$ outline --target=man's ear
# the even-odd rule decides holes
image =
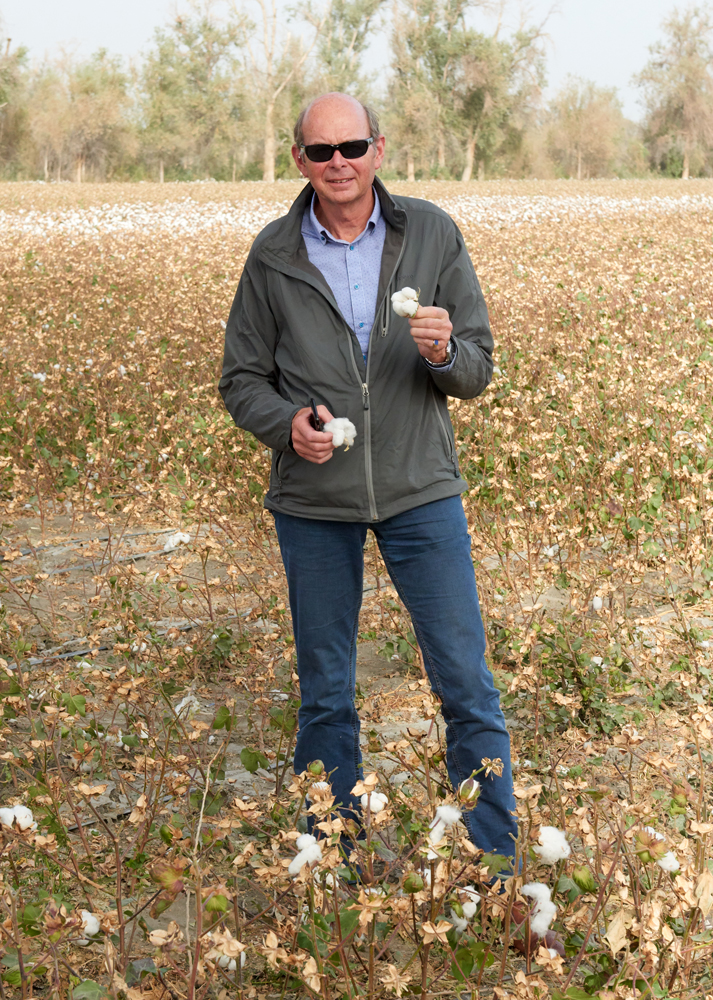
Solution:
[[[291,150],[294,162],[298,170],[304,177],[308,176],[305,163],[303,159],[298,146],[297,145],[293,145]]]

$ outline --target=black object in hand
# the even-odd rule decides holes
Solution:
[[[324,425],[318,414],[315,400],[311,397],[310,402],[312,413],[310,417],[310,423],[314,429],[320,432],[324,431]]]

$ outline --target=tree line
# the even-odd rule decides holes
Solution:
[[[636,79],[645,115],[640,125],[626,119],[616,90],[573,76],[546,102],[547,23],[506,26],[503,1],[485,29],[475,27],[489,8],[486,0],[331,0],[319,11],[306,0],[288,13],[273,0],[249,0],[220,14],[209,0],[194,0],[186,13],[157,29],[142,58],[128,63],[104,48],[84,60],[64,54],[37,64],[25,49],[8,39],[0,56],[0,173],[5,179],[102,180],[273,179],[298,176],[290,157],[292,125],[300,108],[313,96],[329,90],[347,91],[378,108],[389,140],[383,174],[387,177],[460,179],[507,177],[706,176],[713,172],[713,19],[707,5],[675,10],[661,25],[661,35]],[[387,65],[374,65],[375,39],[386,39]]]

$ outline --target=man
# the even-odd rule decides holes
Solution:
[[[503,759],[503,776],[478,776],[483,788],[477,807],[464,817],[477,847],[511,856],[516,834],[508,737],[493,680],[484,659],[485,642],[461,494],[468,486],[461,478],[446,397],[473,398],[484,390],[492,377],[492,340],[485,303],[460,233],[448,215],[427,201],[391,196],[374,175],[383,161],[385,141],[373,112],[348,95],[332,93],[314,100],[297,120],[292,156],[308,183],[287,214],[262,230],[250,251],[227,325],[221,394],[235,422],[273,449],[270,488],[264,504],[273,512],[289,588],[301,692],[298,735],[294,762],[297,773],[317,758],[325,763],[338,804],[359,809],[351,791],[361,771],[359,721],[354,704],[356,645],[363,584],[363,551],[368,527],[374,532],[391,579],[412,618],[432,688],[441,700],[447,727],[447,767],[454,786],[471,775],[485,757]],[[317,400],[321,421],[347,416],[357,428],[356,442],[349,450],[333,448],[332,435],[311,426],[309,399]],[[413,319],[399,318],[391,309],[391,295],[406,285],[420,290],[420,305]]]

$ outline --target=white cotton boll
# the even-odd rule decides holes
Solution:
[[[195,715],[201,708],[201,703],[194,693],[191,692],[182,699],[175,707],[175,711],[177,716],[182,719],[188,719]]]
[[[680,869],[680,865],[676,856],[672,851],[668,851],[663,857],[656,862],[661,869],[668,872],[675,872]]]
[[[543,902],[549,902],[551,898],[551,892],[548,886],[542,883],[534,882],[525,884],[520,891],[522,895],[534,899],[539,904]]]
[[[357,433],[356,428],[349,418],[343,417],[333,419],[324,424],[324,431],[332,434],[332,443],[335,448],[340,446],[346,443],[347,448],[353,446]]]
[[[448,918],[458,934],[462,934],[467,930],[468,920],[464,917],[462,918],[451,908]]]
[[[12,827],[13,825],[15,813],[13,808],[0,808],[0,822],[3,826]]]
[[[556,915],[557,911],[556,905],[550,901],[538,904],[535,908],[534,912],[530,919],[530,930],[540,938],[544,937],[549,929],[552,922]]]
[[[552,948],[548,948],[547,950],[550,958],[556,958],[559,954],[556,950]]]
[[[26,806],[19,805],[14,808],[14,818],[15,824],[22,832],[29,829],[36,830],[38,825],[34,820],[32,811]]]
[[[388,798],[385,794],[378,792],[372,792],[370,798],[367,794],[361,795],[361,805],[363,810],[366,811],[368,806],[372,814],[381,813],[388,803]]]
[[[533,846],[533,850],[540,858],[543,863],[552,865],[570,856],[571,850],[563,831],[551,826],[544,826],[540,828],[539,843]]]
[[[32,375],[32,378],[41,382],[42,383],[44,383],[46,379],[46,374],[44,373],[36,373]]]
[[[592,607],[594,611],[600,611],[603,606],[603,599],[599,596],[595,596],[592,601]]]
[[[440,843],[445,834],[445,824],[441,821],[433,821],[430,833],[428,839],[431,844],[436,845]],[[429,860],[434,860],[430,856],[432,852],[429,852]]]
[[[169,552],[174,550],[181,544],[187,544],[191,541],[190,536],[187,532],[178,531],[168,536],[163,549],[164,552]]]
[[[87,937],[93,937],[100,932],[100,920],[90,911],[84,909],[79,912],[82,918],[82,928]]]
[[[298,855],[293,859],[288,868],[288,873],[293,876],[298,875],[303,866],[318,861],[322,860],[322,852],[320,847],[316,842],[308,845],[303,849],[299,851]]]
[[[418,309],[418,292],[407,286],[392,295],[392,306],[397,315],[401,317],[413,317]]]
[[[456,807],[448,805],[443,805],[436,808],[436,816],[431,825],[433,828],[437,822],[444,823],[444,827],[448,828],[456,823],[460,820],[462,815],[461,810]]]
[[[309,846],[316,844],[316,839],[313,835],[307,834],[303,834],[297,838],[295,845],[298,851],[303,851]]]
[[[665,836],[650,826],[645,826],[645,832],[652,836],[661,841],[665,840]]]
[[[230,972],[236,971],[237,967],[236,960],[226,955],[220,955],[217,961],[217,966]],[[244,953],[241,953],[241,967],[244,963]]]
[[[470,897],[467,901],[460,904],[465,917],[469,920],[475,915],[480,898],[480,894],[471,886],[467,886],[458,890],[460,894],[465,894]]]
[[[119,375],[123,378],[126,375],[127,371],[126,367],[122,364],[120,364],[118,368]]]

